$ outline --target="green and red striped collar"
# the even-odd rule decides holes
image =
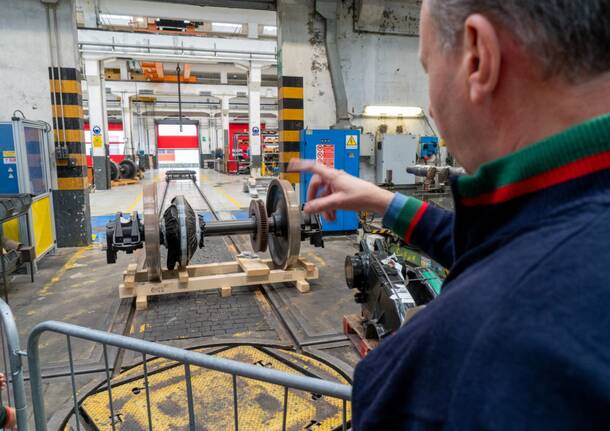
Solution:
[[[499,159],[482,165],[474,175],[461,177],[457,182],[458,199],[464,206],[471,206],[497,204],[532,193],[590,174],[610,168],[610,113],[588,121]]]

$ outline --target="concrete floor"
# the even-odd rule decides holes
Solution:
[[[237,288],[231,298],[220,298],[217,292],[195,293],[157,297],[149,301],[149,309],[135,312],[132,300],[119,300],[118,287],[124,271],[133,258],[129,255],[119,254],[116,265],[107,265],[100,241],[104,234],[104,224],[117,211],[142,211],[142,184],[154,181],[158,183],[159,201],[166,186],[163,171],[149,171],[141,184],[113,188],[107,191],[97,191],[91,194],[91,211],[96,241],[89,247],[77,249],[60,249],[42,262],[34,284],[24,275],[14,276],[8,297],[20,332],[22,347],[26,346],[26,336],[36,323],[47,320],[59,320],[105,331],[124,334],[183,347],[191,347],[220,342],[252,341],[290,346],[296,343],[335,362],[349,373],[359,358],[342,333],[341,316],[359,311],[344,281],[343,264],[345,256],[357,252],[356,238],[338,237],[326,241],[326,249],[317,249],[303,242],[301,254],[319,267],[320,279],[311,283],[311,292],[301,295],[294,287],[284,284],[255,288]],[[250,203],[250,197],[242,191],[242,176],[229,176],[208,169],[199,171],[199,185],[222,219],[241,218]],[[73,340],[75,367],[79,373],[78,386],[85,387],[103,378],[103,359],[101,347]],[[66,338],[50,335],[42,338],[41,347],[45,376],[60,376],[68,370]],[[45,381],[48,417],[56,420],[71,403],[70,378],[56,377]],[[204,249],[197,251],[193,263],[231,260],[232,253],[223,238],[209,238]],[[195,211],[207,211],[206,205],[192,185],[188,182],[171,182],[166,201],[177,194],[184,194]],[[250,249],[248,236],[236,236],[235,240],[242,251]],[[120,356],[123,365],[135,360],[137,355]],[[116,352],[110,351],[110,363],[115,363]]]

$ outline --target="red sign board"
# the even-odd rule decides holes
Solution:
[[[330,144],[318,144],[316,147],[316,161],[329,167],[334,168],[335,150],[334,145]]]

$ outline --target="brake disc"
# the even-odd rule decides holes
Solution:
[[[157,187],[156,183],[144,185],[143,201],[144,211],[145,253],[146,251],[146,264],[149,281],[161,281],[161,275],[160,239],[159,220],[157,212]]]
[[[171,204],[166,210],[163,215],[165,236],[165,244],[168,250],[167,259],[167,266],[169,270],[174,269],[176,262],[182,268],[186,268],[197,248],[197,235],[196,214],[183,195],[179,195],[172,200]]]
[[[268,188],[266,202],[267,215],[274,218],[274,229],[269,236],[269,249],[272,260],[275,265],[281,269],[285,269],[296,264],[300,253],[301,233],[301,215],[296,193],[289,182],[285,180],[276,178],[271,181]]]
[[[269,229],[267,215],[265,205],[261,199],[256,199],[251,201],[249,209],[249,217],[255,217],[257,224],[256,231],[250,235],[252,247],[255,252],[262,252],[266,251],[268,243]]]

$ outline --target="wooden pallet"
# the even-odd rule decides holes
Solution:
[[[119,294],[121,298],[136,298],[136,310],[147,309],[147,296],[219,289],[222,297],[230,296],[232,287],[287,282],[292,282],[300,293],[309,292],[310,287],[307,280],[319,278],[319,271],[315,265],[300,258],[296,266],[285,270],[273,269],[271,260],[238,256],[234,262],[228,262],[186,266],[186,270],[162,270],[162,281],[158,282],[149,281],[147,271],[135,263],[129,265],[123,276],[123,282],[119,287]]]
[[[345,334],[350,340],[362,358],[363,358],[373,349],[379,345],[379,341],[375,339],[370,339],[366,338],[363,325],[363,319],[360,315],[345,315],[343,318],[343,329]]]
[[[112,183],[112,187],[122,186],[129,185],[137,184],[140,182],[139,178],[135,178],[133,179],[124,179],[114,180],[110,183]]]

